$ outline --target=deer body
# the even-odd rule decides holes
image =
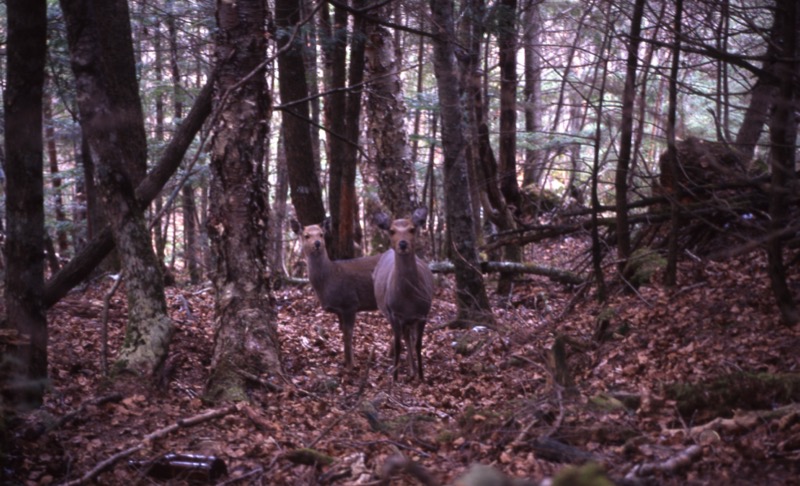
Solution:
[[[356,313],[360,311],[378,310],[374,292],[372,274],[380,256],[372,256],[347,260],[331,261],[327,253],[324,240],[325,228],[318,225],[313,225],[302,228],[296,221],[292,221],[292,230],[299,235],[307,265],[309,280],[320,304],[324,310],[336,315],[343,335],[345,359],[345,367],[351,370],[353,363],[352,344]]]
[[[400,219],[390,222],[385,214],[381,213],[376,216],[377,225],[389,233],[391,248],[382,255],[373,273],[374,292],[378,307],[391,324],[393,335],[393,345],[394,363],[393,378],[397,380],[402,341],[406,342],[408,369],[411,381],[417,377],[423,381],[423,372],[421,352],[424,329],[431,306],[433,291],[433,276],[427,264],[415,255],[415,233],[425,222],[427,211],[422,208],[416,210],[411,219]]]

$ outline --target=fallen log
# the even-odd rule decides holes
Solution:
[[[480,268],[482,273],[488,273],[497,272],[521,274],[532,274],[545,276],[556,282],[575,285],[578,285],[586,281],[586,278],[571,272],[556,268],[528,263],[506,262],[486,261],[480,263]],[[451,261],[440,261],[438,262],[432,262],[428,265],[433,273],[455,273],[455,268]]]

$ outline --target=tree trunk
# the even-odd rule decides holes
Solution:
[[[183,214],[184,256],[185,264],[192,285],[198,285],[202,278],[201,268],[198,262],[197,221],[197,213],[194,187],[192,183],[194,178],[190,177],[181,190]],[[172,84],[174,119],[180,123],[183,119],[183,108],[181,75],[178,54],[178,45],[176,21],[173,11],[169,9],[167,15],[167,26],[170,57],[169,61]]]
[[[217,21],[216,54],[218,59],[230,58],[220,67],[216,83],[215,100],[220,115],[211,148],[211,190],[208,229],[215,265],[212,275],[215,291],[215,342],[210,374],[206,387],[206,397],[212,401],[229,400],[247,400],[246,383],[241,371],[254,375],[280,372],[279,345],[271,301],[266,250],[270,241],[263,232],[269,225],[265,175],[262,164],[269,117],[270,104],[263,65],[250,74],[266,58],[265,3],[259,0],[241,0],[235,4],[221,0],[217,4]]]
[[[635,88],[636,83],[638,51],[645,0],[636,0],[634,5],[628,49],[625,84],[622,103],[622,115],[620,131],[620,149],[615,178],[617,225],[618,270],[621,276],[631,252],[630,230],[628,222],[627,194],[628,190],[628,173],[631,162],[634,102],[636,93]]]
[[[543,112],[541,87],[542,65],[540,52],[541,46],[542,22],[540,6],[541,2],[537,0],[529,0],[525,12],[525,31],[523,35],[525,68],[524,83],[525,115],[525,131],[535,137],[541,132],[543,128]],[[526,148],[523,182],[523,186],[538,185],[543,171],[543,163],[542,150],[534,148]],[[537,139],[533,138],[533,146],[537,144]]]
[[[55,136],[55,130],[53,124],[52,103],[49,97],[45,97],[44,102],[45,134],[53,194],[53,205],[56,223],[56,237],[58,253],[60,257],[65,258],[69,250],[69,246],[68,237],[66,229],[67,223],[62,194],[62,181],[59,168]]]
[[[453,6],[451,0],[429,0],[433,23],[436,27],[434,34],[433,62],[439,96],[439,105],[442,118],[442,141],[444,161],[446,216],[449,233],[450,251],[456,270],[456,300],[458,312],[455,325],[493,324],[493,316],[479,268],[477,247],[470,207],[469,185],[467,173],[463,127],[463,110],[460,102],[458,74],[455,62],[455,40]]]
[[[507,204],[513,206],[513,212],[518,215],[521,208],[521,199],[517,177],[516,154],[516,106],[517,84],[516,61],[517,48],[516,37],[516,26],[517,4],[516,0],[501,0],[498,9],[498,39],[500,74],[500,107],[499,164],[498,171],[500,187]]]
[[[299,27],[299,0],[275,0],[275,22],[279,32],[277,41],[279,49],[285,49],[278,57],[279,85],[280,96],[283,106],[282,120],[285,139],[284,142],[287,160],[289,161],[288,170],[291,197],[298,221],[304,225],[317,224],[323,221],[326,215],[322,197],[322,192],[318,174],[315,168],[310,130],[310,118],[307,98],[309,93],[302,53],[304,46],[294,30]]]
[[[778,49],[779,60],[775,66],[779,82],[779,88],[770,125],[771,153],[770,157],[771,181],[769,211],[771,219],[769,229],[773,235],[778,235],[789,225],[791,192],[795,186],[795,154],[798,125],[795,115],[797,104],[797,85],[795,80],[800,73],[800,61],[796,60],[799,53],[797,29],[799,25],[800,8],[795,0],[779,0],[776,5],[776,16],[783,18],[782,41]],[[777,303],[784,323],[788,325],[794,325],[800,322],[800,314],[790,288],[787,283],[786,269],[783,260],[784,241],[782,237],[773,236],[767,244],[768,264],[768,272]]]
[[[418,204],[415,183],[413,162],[410,157],[405,121],[406,109],[400,74],[400,61],[396,56],[396,49],[392,32],[383,26],[371,22],[367,27],[367,34],[369,41],[367,52],[367,68],[369,76],[367,80],[368,95],[366,103],[368,130],[371,150],[370,154],[375,163],[381,200],[386,209],[396,217],[409,217]],[[389,15],[391,4],[381,10],[383,17]]]
[[[512,230],[517,227],[512,215],[519,215],[522,208],[522,202],[517,177],[516,154],[516,106],[517,84],[516,61],[517,48],[516,39],[516,26],[517,4],[516,0],[501,0],[498,15],[498,38],[500,73],[500,118],[498,183],[506,205],[504,230]],[[513,274],[501,272],[497,290],[500,295],[508,295],[513,289]],[[522,246],[508,245],[503,248],[504,260],[512,262],[522,262]]]
[[[168,315],[160,266],[152,247],[149,232],[133,188],[144,178],[147,158],[143,115],[138,92],[127,1],[61,0],[67,27],[73,69],[78,87],[78,100],[82,129],[86,134],[92,154],[96,156],[98,186],[121,262],[128,298],[128,322],[125,341],[115,366],[117,371],[128,371],[145,376],[152,376],[159,368],[166,357],[174,326]]]
[[[325,58],[326,87],[331,93],[327,96],[324,109],[325,125],[328,129],[327,140],[327,157],[329,162],[328,201],[331,231],[326,234],[326,245],[330,258],[337,259],[348,253],[352,256],[352,238],[347,252],[345,242],[339,240],[340,219],[342,210],[341,205],[343,198],[349,194],[348,179],[349,169],[347,129],[347,93],[345,89],[347,78],[348,16],[346,8],[334,7],[333,23],[330,22],[329,10],[326,5],[324,12],[325,37],[323,41]]]
[[[776,90],[775,66],[778,47],[782,33],[784,19],[780,15],[776,15],[773,21],[761,70],[752,89],[751,98],[736,136],[735,145],[741,152],[744,161],[749,161],[755,156],[756,147],[772,106]]]
[[[182,122],[154,168],[136,189],[136,198],[140,207],[145,207],[159,194],[166,183],[178,168],[186,151],[211,111],[211,83],[201,89],[187,118]],[[98,228],[95,225],[91,241],[56,274],[46,284],[43,299],[44,306],[48,308],[55,304],[70,290],[89,276],[94,269],[114,248],[114,243],[110,229],[106,226]],[[90,186],[93,176],[86,170],[87,201],[91,201],[93,190]],[[88,144],[84,144],[83,155],[84,167],[92,166]]]
[[[676,0],[675,7],[675,13],[673,30],[674,34],[674,47],[672,51],[672,57],[669,81],[667,136],[667,167],[671,180],[678,181],[678,152],[676,143],[677,106],[678,76],[680,55],[683,6],[683,0]],[[675,191],[670,198],[671,223],[668,244],[667,264],[664,275],[664,284],[668,287],[675,287],[677,278],[678,244],[678,238],[680,227],[680,214],[681,210],[677,198],[679,192]]]
[[[44,84],[47,31],[47,9],[45,0],[8,0],[7,5],[7,83],[4,95],[6,174],[6,212],[7,222],[5,248],[6,263],[5,280],[6,323],[16,330],[27,342],[20,345],[7,360],[12,366],[11,383],[3,383],[3,388],[10,392],[10,402],[17,407],[41,406],[46,383],[48,359],[47,346],[48,334],[45,308],[42,304],[44,277],[44,210],[42,93]]]

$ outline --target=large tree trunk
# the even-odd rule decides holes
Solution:
[[[371,23],[366,27],[369,41],[367,52],[368,92],[366,104],[369,139],[371,143],[370,154],[375,163],[381,201],[387,210],[396,217],[408,217],[418,205],[415,182],[413,162],[410,157],[405,121],[406,109],[400,74],[400,63],[396,56],[396,48],[392,32],[383,26],[376,23]],[[389,17],[392,4],[382,8],[380,18]]]
[[[215,100],[221,119],[217,125],[211,152],[211,191],[208,227],[215,263],[212,275],[215,291],[215,345],[210,375],[206,388],[206,397],[212,400],[247,400],[246,383],[241,371],[254,375],[281,372],[277,328],[271,303],[266,251],[269,239],[263,233],[269,226],[265,175],[262,167],[270,104],[263,65],[253,73],[266,56],[265,3],[259,0],[242,0],[232,3],[221,0],[217,4],[218,29],[216,51],[218,60],[231,56],[219,69],[216,83]]]
[[[300,0],[275,0],[275,22],[279,32],[277,41],[279,48],[283,50],[278,59],[280,97],[283,105],[282,120],[285,140],[284,144],[288,163],[288,172],[291,197],[298,221],[303,225],[318,224],[326,217],[319,176],[315,168],[310,129],[310,116],[307,98],[309,92],[306,80],[305,66],[302,54],[303,45],[301,36],[293,35],[300,21]]]
[[[44,280],[44,222],[42,102],[47,31],[46,1],[42,0],[8,0],[7,5],[8,24],[7,39],[8,57],[6,90],[4,96],[6,172],[6,211],[7,223],[5,249],[7,266],[5,274],[6,323],[28,341],[20,345],[9,359],[13,366],[11,383],[2,383],[5,392],[10,392],[10,402],[17,406],[36,406],[41,405],[47,377],[47,321],[42,299]]]
[[[786,270],[783,260],[784,237],[780,236],[789,225],[791,192],[795,184],[795,150],[798,126],[795,114],[797,106],[797,85],[795,81],[800,73],[800,62],[796,59],[799,53],[797,28],[799,24],[800,9],[796,0],[779,0],[776,5],[776,15],[782,18],[782,41],[778,50],[779,62],[775,65],[779,83],[779,88],[770,125],[771,152],[770,157],[771,181],[769,210],[771,219],[769,228],[773,236],[767,244],[768,262],[768,272],[777,303],[784,323],[788,325],[794,325],[800,322],[800,315],[792,292],[787,283]]]
[[[119,252],[128,298],[128,322],[125,341],[116,364],[117,371],[128,371],[151,377],[166,357],[174,326],[168,315],[160,266],[153,251],[148,230],[143,217],[142,208],[136,200],[134,188],[144,177],[146,170],[146,142],[142,110],[138,92],[127,1],[61,0],[66,22],[73,69],[76,78],[81,126],[87,138],[96,163],[99,190],[111,228],[115,245]]]
[[[444,155],[444,165],[446,216],[450,241],[450,253],[456,269],[456,297],[458,314],[454,325],[493,324],[493,316],[479,268],[477,247],[470,207],[469,185],[466,162],[463,128],[463,109],[460,102],[458,74],[455,59],[453,6],[451,0],[430,0],[433,24],[436,28],[434,40],[434,51],[433,62],[439,96],[439,105],[442,118],[442,144]]]

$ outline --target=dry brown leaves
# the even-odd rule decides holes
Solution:
[[[216,455],[226,461],[230,479],[241,478],[236,484],[376,484],[385,474],[389,484],[450,484],[474,463],[490,464],[507,475],[539,481],[560,471],[568,462],[601,462],[611,478],[624,478],[637,465],[649,464],[658,484],[788,484],[800,477],[800,420],[766,420],[734,435],[723,431],[700,444],[701,452],[675,470],[662,470],[663,464],[677,463],[697,440],[676,431],[699,425],[680,415],[662,393],[665,383],[698,382],[735,371],[796,372],[800,366],[800,330],[780,326],[760,255],[749,255],[730,262],[682,263],[678,288],[669,291],[656,283],[631,294],[614,293],[610,301],[612,338],[600,344],[591,342],[601,308],[588,295],[562,316],[575,291],[537,277],[520,280],[511,298],[494,296],[498,329],[450,330],[444,325],[455,316],[451,280],[441,277],[426,334],[423,360],[428,382],[417,386],[390,380],[389,326],[377,312],[359,314],[355,338],[356,369],[350,375],[342,370],[342,341],[334,316],[321,311],[308,287],[276,291],[277,320],[286,370],[280,393],[253,386],[251,403],[232,414],[183,428],[148,444],[134,459],[148,460],[170,452]],[[34,425],[53,423],[86,402],[112,392],[100,371],[100,312],[110,279],[69,295],[49,312],[51,384],[45,407],[27,417],[15,430],[15,441],[4,474],[9,483],[48,484],[73,480],[114,454],[140,443],[147,434],[211,408],[201,400],[213,346],[213,291],[209,288],[169,288],[168,302],[178,329],[168,363],[172,370],[166,389],[133,391],[120,400],[89,406],[57,428],[38,434]],[[563,390],[553,380],[547,354],[558,334],[588,345],[584,349],[568,346],[567,362],[575,387]],[[122,342],[126,315],[123,289],[112,298],[109,321],[111,361]],[[562,263],[585,247],[575,240],[536,248],[537,263]],[[99,477],[101,484],[151,484],[152,480],[121,462]],[[797,290],[800,280],[794,274],[791,283]]]

